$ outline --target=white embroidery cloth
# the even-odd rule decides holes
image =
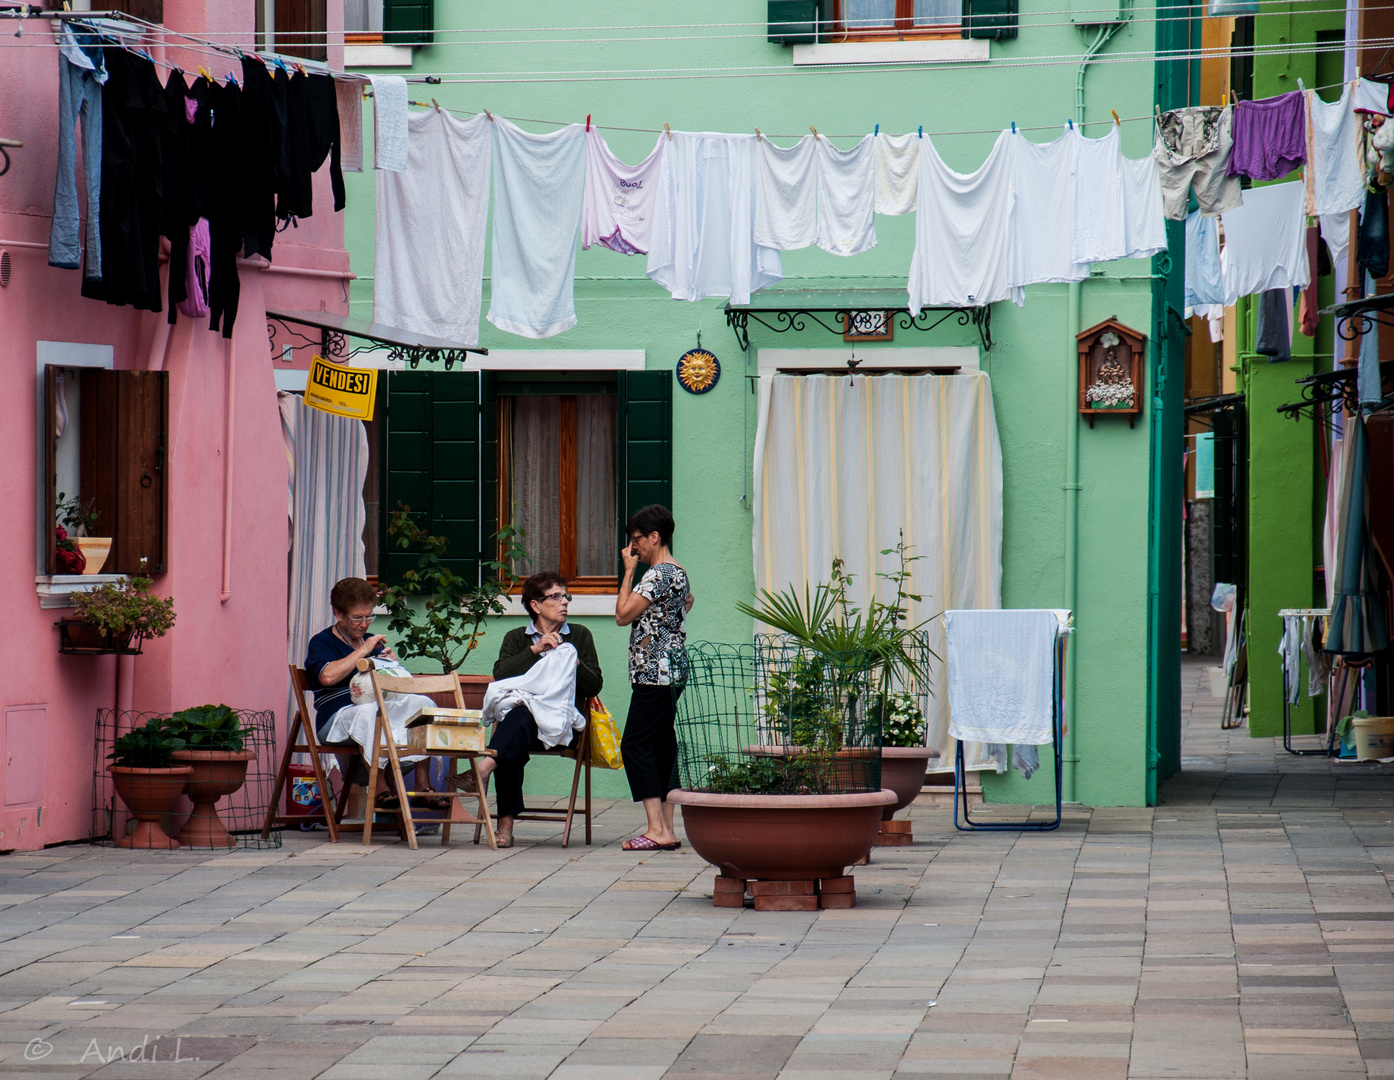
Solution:
[[[484,723],[492,725],[503,719],[512,709],[522,705],[528,708],[537,724],[539,740],[548,748],[571,743],[572,732],[585,729],[586,719],[575,706],[578,655],[574,646],[565,643],[545,653],[525,674],[489,683],[486,690],[483,712]]]
[[[354,741],[362,747],[364,759],[369,760],[374,735],[377,712],[376,703],[345,706],[333,714],[324,742]],[[435,701],[423,695],[410,694],[385,702],[389,725],[395,745],[403,746],[407,738],[406,722],[423,708],[434,707]],[[409,756],[399,755],[399,761],[403,764],[414,763],[423,760],[426,755]],[[389,762],[385,756],[379,759],[379,767],[385,767]]]

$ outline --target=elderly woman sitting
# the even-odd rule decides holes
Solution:
[[[603,680],[591,633],[584,626],[567,623],[569,596],[566,579],[554,572],[543,572],[529,577],[522,586],[522,606],[533,618],[527,626],[515,628],[504,637],[493,673],[495,680],[511,679],[526,674],[548,653],[569,644],[576,650],[575,708],[586,718],[589,699],[601,691]],[[525,703],[508,710],[496,726],[489,745],[497,757],[479,761],[481,775],[486,780],[492,773],[496,782],[497,846],[512,847],[514,818],[524,810],[523,789],[524,771],[532,752],[544,749],[536,718]],[[570,732],[560,745],[569,745]]]
[[[316,634],[309,642],[304,667],[315,693],[316,733],[321,743],[355,741],[363,748],[365,759],[372,749],[378,708],[371,699],[362,704],[352,704],[351,685],[358,660],[368,658],[397,662],[397,656],[387,644],[385,636],[368,634],[377,597],[375,588],[365,579],[345,578],[336,583],[329,596],[335,624]],[[406,742],[405,722],[421,708],[435,704],[428,696],[410,694],[386,701],[389,722],[396,745]],[[396,796],[385,792],[376,799],[380,809],[394,808]],[[446,800],[433,800],[421,804],[433,809],[448,808]],[[405,764],[424,760],[420,756],[400,759]]]

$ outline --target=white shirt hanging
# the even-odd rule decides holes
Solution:
[[[1123,165],[1118,126],[1110,123],[1108,133],[1099,138],[1085,138],[1077,130],[1079,149],[1074,198],[1074,228],[1073,253],[1075,260],[1081,263],[1106,262],[1125,257],[1127,252],[1126,235],[1126,204]]]
[[[1285,287],[1304,288],[1310,280],[1306,241],[1305,186],[1299,181],[1252,188],[1243,192],[1241,206],[1221,215],[1226,242],[1221,257],[1226,303],[1233,303],[1237,298]]]
[[[1355,111],[1352,88],[1347,84],[1338,102],[1326,103],[1312,91],[1307,91],[1309,142],[1306,175],[1309,195],[1307,212],[1316,216],[1345,213],[1362,205],[1365,193],[1361,160],[1361,120]]]
[[[1075,131],[1067,129],[1049,143],[1034,143],[1018,132],[1011,135],[1015,196],[1010,235],[1011,258],[1007,284],[1017,287],[1033,284],[1078,281],[1088,276],[1089,266],[1073,258],[1073,245],[1077,235],[1075,208],[1076,165],[1081,141]]]
[[[622,254],[647,254],[650,249],[653,226],[653,216],[658,193],[663,155],[668,139],[661,134],[653,151],[638,165],[628,166],[615,157],[597,128],[591,127],[587,133],[585,188],[581,228],[581,245],[584,250],[597,244]]]

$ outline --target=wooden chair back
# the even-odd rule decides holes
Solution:
[[[439,704],[441,695],[453,700],[453,705],[445,706],[461,709],[466,708],[459,678],[456,673],[434,676],[399,677],[379,673],[371,657],[358,660],[357,668],[370,674],[374,689],[375,701],[382,715],[386,716],[384,693],[389,692],[419,694],[433,697]]]

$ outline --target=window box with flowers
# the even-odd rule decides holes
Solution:
[[[56,624],[60,634],[59,653],[85,655],[110,654],[139,654],[145,639],[162,637],[173,626],[176,616],[171,598],[162,598],[150,593],[151,578],[139,575],[129,580],[103,583],[85,592],[74,594],[75,616],[61,619]]]

